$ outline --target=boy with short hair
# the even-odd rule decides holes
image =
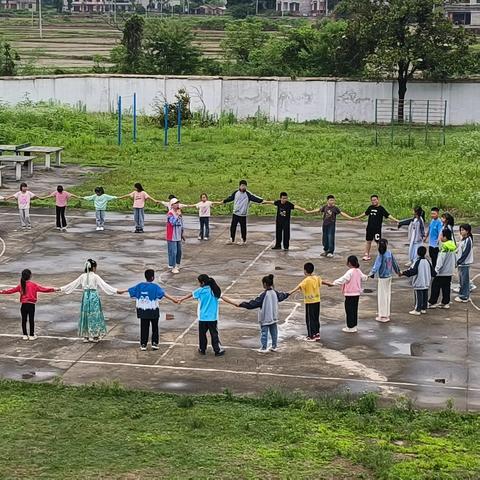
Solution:
[[[417,257],[412,267],[400,273],[400,276],[412,277],[411,285],[414,290],[415,298],[415,306],[413,310],[408,313],[412,315],[419,315],[427,313],[428,299],[428,293],[432,277],[433,270],[431,264],[426,258],[427,248],[421,245],[417,250]]]
[[[26,183],[22,182],[20,185],[20,190],[14,194],[6,196],[3,200],[8,200],[14,198],[17,200],[22,230],[28,229],[29,231],[32,227],[31,226],[30,214],[29,213],[31,200],[39,197],[30,191],[29,191]]]
[[[336,206],[336,202],[335,195],[328,195],[326,204],[319,208],[305,212],[308,213],[323,213],[322,230],[322,240],[324,252],[320,255],[330,258],[334,257],[335,241],[336,219],[337,215],[341,215],[346,218],[351,220],[354,218],[344,212],[342,212],[340,208]]]
[[[304,271],[305,279],[296,286],[293,290],[289,292],[289,296],[300,290],[302,291],[304,298],[306,323],[307,329],[306,341],[320,341],[320,294],[321,284],[330,286],[334,285],[323,280],[318,276],[313,274],[314,270],[314,265],[310,262],[304,263]]]
[[[276,241],[275,246],[271,249],[277,250],[282,248],[282,239],[284,251],[289,249],[290,235],[290,230],[291,210],[296,209],[307,213],[307,210],[302,207],[295,205],[289,201],[287,192],[280,192],[280,199],[273,201],[263,201],[263,204],[273,205],[277,208],[276,219]]]
[[[432,266],[435,270],[439,253],[439,237],[443,227],[441,221],[439,217],[439,207],[431,207],[431,220],[427,234],[425,239],[429,244],[429,255],[432,262]]]
[[[377,242],[381,239],[382,231],[382,227],[383,219],[390,219],[397,223],[400,221],[392,216],[380,203],[378,195],[374,194],[370,196],[371,204],[364,213],[353,218],[358,219],[368,217],[368,220],[366,230],[366,236],[365,253],[363,259],[365,261],[372,260],[370,255],[372,240]]]
[[[147,282],[141,282],[127,290],[118,290],[118,294],[122,294],[128,292],[131,298],[136,298],[136,308],[137,316],[140,320],[140,342],[142,351],[146,351],[149,335],[150,323],[152,327],[151,345],[152,350],[158,350],[159,338],[159,329],[158,325],[159,319],[159,302],[162,298],[166,298],[174,303],[178,303],[176,299],[166,294],[162,288],[156,283],[154,283],[155,273],[153,269],[147,269],[144,274]]]
[[[247,181],[242,179],[239,183],[239,189],[223,200],[223,204],[234,202],[233,208],[233,212],[230,230],[230,240],[228,243],[234,244],[235,240],[237,225],[240,224],[242,242],[238,242],[238,244],[246,245],[247,233],[247,218],[249,206],[251,202],[258,203],[263,203],[263,198],[256,196],[247,190]]]

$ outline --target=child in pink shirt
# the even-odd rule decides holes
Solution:
[[[37,196],[27,189],[29,188],[26,183],[21,183],[19,191],[12,195],[5,197],[5,201],[13,198],[17,199],[21,224],[22,229],[32,229],[31,224],[29,212],[30,208],[30,203],[32,199],[37,198]]]
[[[363,290],[362,287],[362,282],[368,279],[367,275],[362,273],[359,267],[359,262],[357,256],[349,256],[347,260],[347,265],[349,269],[344,275],[333,282],[333,285],[342,285],[342,292],[345,297],[346,326],[341,330],[347,333],[356,333],[357,331],[359,297]]]
[[[135,190],[129,194],[118,198],[124,198],[129,197],[133,199],[134,220],[135,224],[135,229],[134,233],[144,233],[144,209],[146,200],[151,200],[156,203],[159,203],[145,191],[140,183],[135,183],[134,188]]]
[[[56,190],[49,195],[41,199],[45,199],[54,197],[56,205],[56,229],[62,231],[67,231],[67,223],[65,213],[68,201],[71,197],[75,198],[79,198],[79,197],[65,190],[62,185],[58,185]]]
[[[211,214],[211,207],[215,205],[219,205],[224,202],[214,202],[209,200],[207,193],[202,193],[200,196],[200,202],[193,205],[187,205],[184,207],[194,207],[198,209],[199,215],[200,230],[199,231],[198,240],[202,240],[209,241],[210,227],[209,222]]]
[[[48,293],[59,291],[61,289],[56,289],[52,287],[44,287],[31,281],[32,273],[29,269],[22,270],[20,284],[16,287],[4,290],[0,290],[0,294],[9,294],[20,293],[21,312],[23,337],[24,340],[36,340],[37,338],[34,331],[34,326],[35,306],[39,292]],[[27,332],[27,318],[29,322],[29,332]]]

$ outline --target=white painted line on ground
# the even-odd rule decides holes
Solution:
[[[309,375],[278,373],[268,372],[235,370],[216,368],[196,367],[176,366],[152,364],[139,364],[124,362],[116,362],[93,360],[74,360],[53,358],[37,357],[20,357],[4,354],[0,354],[0,358],[9,359],[19,361],[32,361],[58,363],[79,364],[106,366],[142,368],[164,370],[215,373],[221,373],[254,377],[286,378],[306,380],[328,381],[392,386],[395,387],[413,387],[443,389],[461,391],[469,391],[480,392],[480,388],[457,386],[448,386],[444,384],[426,384],[410,382],[382,381],[340,377],[330,377],[319,375]]]
[[[0,237],[0,241],[2,246],[2,250],[1,251],[0,256],[1,258],[4,254],[6,250],[6,244],[2,237]]]
[[[251,267],[270,249],[273,244],[275,240],[272,240],[245,268],[226,288],[223,293],[228,292],[238,281],[242,276],[246,274]],[[157,364],[170,353],[170,352],[188,333],[197,323],[198,319],[195,319],[177,338],[173,344],[163,353],[157,362]]]

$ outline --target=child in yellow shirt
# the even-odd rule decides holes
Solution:
[[[314,265],[309,262],[304,265],[304,271],[305,279],[301,282],[288,294],[291,295],[300,290],[302,291],[304,298],[307,333],[306,341],[320,341],[320,294],[321,284],[331,286],[333,285],[331,283],[323,280],[318,276],[313,274],[314,270]]]

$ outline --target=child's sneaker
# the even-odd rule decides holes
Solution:
[[[459,296],[458,296],[453,299],[457,302],[462,303],[467,303],[468,301],[468,299],[464,299]]]
[[[334,254],[333,253],[329,253],[325,256],[328,258],[333,258],[334,256]]]
[[[346,333],[357,333],[357,327],[351,327],[353,328],[345,327],[341,329],[343,330],[342,331]]]
[[[140,349],[141,351],[145,351],[147,350],[147,346],[145,345],[141,345]]]
[[[98,227],[97,225],[96,230],[97,231],[101,231],[101,227]]]
[[[203,240],[201,236],[196,237],[199,239],[197,240]]]
[[[226,243],[228,245],[233,245],[235,242],[231,237]]]
[[[198,348],[198,353],[202,355],[206,355],[206,351],[204,350],[200,350],[202,349]]]
[[[261,348],[260,348],[256,350],[258,353],[262,353],[263,354],[268,353],[269,350]]]
[[[22,338],[24,340],[29,340],[29,339],[28,335],[23,335]]]
[[[421,312],[419,311],[413,310],[407,313],[411,314],[409,315],[413,315],[417,316],[421,315]]]
[[[322,340],[321,339],[320,334],[316,334],[313,338],[314,340],[318,342]]]
[[[60,230],[58,231],[62,230],[61,227],[56,227],[56,230]]]
[[[435,304],[430,304],[430,302],[427,306],[427,309],[432,309],[441,308],[439,303]]]
[[[178,268],[176,267],[172,269],[171,272],[173,274],[178,274],[180,273]]]
[[[89,337],[84,337],[83,339],[83,343],[88,343],[90,342]]]
[[[202,240],[207,241],[209,240],[209,237],[203,237],[205,238]]]
[[[37,340],[38,336],[37,338],[37,335],[34,334],[34,335],[28,337],[28,340],[33,341]]]
[[[308,342],[312,342],[316,340],[314,339],[316,338],[307,336],[306,338],[305,336],[305,340]]]
[[[440,304],[439,303],[438,308],[443,309],[449,309],[450,307],[450,305],[448,304]]]
[[[152,343],[152,350],[159,350],[159,348],[158,344],[154,343]]]
[[[380,317],[376,317],[376,321],[383,323],[386,323],[390,321],[390,318],[388,317],[384,317],[378,316]]]
[[[219,350],[221,351],[215,352],[215,356],[223,356],[225,354],[225,350]]]
[[[62,230],[62,231],[67,232],[67,227],[63,227]]]
[[[369,261],[371,260],[371,256],[367,254],[365,254],[362,259],[364,261]]]
[[[320,256],[325,257],[327,256],[327,251],[326,253],[325,251],[321,253]]]
[[[421,310],[420,313],[422,314],[426,314],[427,312],[427,310]]]
[[[272,347],[274,346],[270,347],[270,351],[273,352],[278,352],[279,350],[279,348],[277,347]]]

